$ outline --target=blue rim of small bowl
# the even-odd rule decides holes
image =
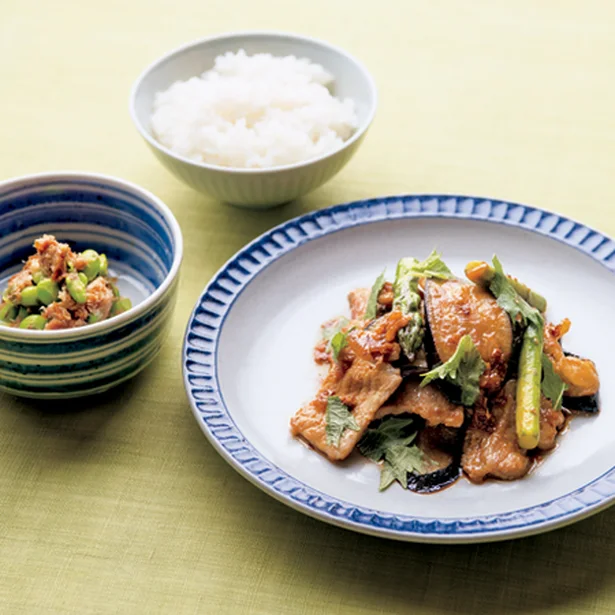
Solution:
[[[280,172],[302,168],[329,158],[360,140],[370,127],[375,117],[378,104],[378,92],[374,79],[363,63],[354,56],[340,47],[316,38],[287,32],[271,30],[247,30],[241,31],[229,32],[192,41],[172,50],[153,62],[142,71],[132,87],[129,99],[129,110],[132,121],[140,134],[147,142],[151,146],[172,158],[197,168],[215,171],[237,173],[249,175]],[[153,70],[176,56],[180,55],[189,49],[211,42],[227,39],[231,39],[238,36],[267,37],[276,37],[293,41],[302,41],[316,44],[344,56],[358,67],[368,83],[373,96],[373,102],[367,118],[349,139],[335,149],[313,158],[291,164],[260,168],[229,167],[199,162],[189,159],[174,152],[155,139],[145,128],[138,118],[136,111],[136,98],[142,83]]]
[[[328,234],[374,222],[401,219],[441,218],[479,221],[510,226],[537,233],[575,248],[615,273],[615,242],[605,235],[569,218],[534,207],[488,198],[452,195],[406,195],[376,198],[348,203],[309,213],[286,222],[261,235],[237,253],[214,275],[197,302],[188,322],[182,350],[182,368],[185,387],[192,411],[200,428],[218,453],[245,478],[276,499],[305,514],[334,525],[372,535],[416,542],[447,543],[485,542],[526,536],[558,528],[596,513],[612,504],[615,499],[615,466],[578,489],[543,503],[517,510],[483,516],[456,518],[428,518],[391,513],[349,503],[311,487],[296,479],[267,459],[249,442],[237,426],[223,398],[218,379],[218,344],[224,322],[238,297],[257,276],[278,259],[308,242]],[[208,359],[195,360],[200,354]]]
[[[35,188],[45,183],[56,182],[72,183],[70,182],[89,183],[96,188],[121,190],[148,203],[160,213],[168,224],[175,242],[175,250],[171,269],[162,282],[151,295],[125,312],[108,320],[74,329],[49,331],[26,330],[4,327],[0,328],[0,338],[18,341],[62,341],[94,336],[122,325],[144,314],[168,291],[178,274],[183,256],[183,239],[180,227],[172,212],[164,202],[148,191],[129,181],[108,175],[75,171],[58,171],[19,176],[0,182],[0,195],[20,188],[26,190],[30,187]]]

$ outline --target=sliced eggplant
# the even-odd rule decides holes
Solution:
[[[586,413],[596,413],[600,412],[600,397],[598,392],[597,394],[577,397],[564,395],[562,406],[566,409],[572,411]],[[565,357],[574,357],[579,359],[586,360],[585,358],[570,352],[564,351]]]
[[[417,445],[432,462],[432,470],[423,474],[412,473],[408,474],[408,489],[418,493],[432,493],[450,485],[461,476],[461,459],[465,429],[461,428],[457,429],[448,428],[441,425],[436,427],[426,427],[421,430],[417,439]]]
[[[599,394],[589,396],[577,397],[564,396],[562,405],[566,410],[585,413],[598,413],[600,410],[600,399]]]
[[[443,281],[427,280],[424,289],[427,325],[426,348],[432,351],[431,359],[433,363],[446,362],[454,353],[460,340],[464,335],[469,334],[483,359],[489,365],[483,377],[482,386],[497,391],[503,382],[513,350],[513,331],[509,316],[497,303],[496,299],[487,291],[478,286],[455,279]]]
[[[564,398],[568,405],[564,404],[564,407],[585,412],[598,412],[598,397],[600,385],[599,377],[595,363],[591,360],[569,352],[564,351],[564,358],[558,357],[553,362],[555,371],[567,386]],[[581,399],[585,401],[576,401]]]
[[[400,369],[402,378],[414,377],[426,373],[430,369],[425,350],[422,348],[417,351],[414,361],[410,362],[404,353],[402,353],[399,360],[394,365]]]

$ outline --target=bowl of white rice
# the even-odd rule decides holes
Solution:
[[[136,81],[130,97],[130,112],[137,129],[158,158],[172,173],[191,187],[220,201],[247,207],[270,207],[293,200],[314,190],[337,174],[356,152],[374,117],[377,101],[376,88],[372,78],[360,62],[346,52],[330,44],[307,37],[275,32],[241,32],[203,39],[171,52],[149,66]]]

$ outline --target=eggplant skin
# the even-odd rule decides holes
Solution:
[[[581,397],[570,397],[564,396],[562,406],[567,410],[577,412],[595,414],[600,412],[600,398],[598,393],[594,395]]]
[[[407,485],[409,490],[418,493],[432,493],[440,490],[454,483],[461,475],[462,471],[459,459],[453,459],[450,465],[445,468],[426,474],[421,474],[409,473]]]
[[[409,362],[405,354],[403,353],[398,361],[393,365],[400,369],[401,375],[404,379],[421,375],[429,371],[430,365],[427,360],[425,352],[422,349],[418,351],[417,356],[412,363]]]
[[[461,459],[463,451],[463,446],[467,424],[467,420],[461,428],[447,428],[442,425],[427,428],[434,437],[434,442],[439,450],[450,455],[450,463],[444,467],[424,474],[408,473],[407,484],[408,489],[416,493],[427,494],[436,492],[454,483],[462,474]]]

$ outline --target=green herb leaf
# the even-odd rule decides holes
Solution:
[[[380,482],[379,487],[379,491],[383,491],[389,487],[396,479],[394,468],[386,461],[384,461],[381,468]],[[407,480],[401,483],[403,488],[407,488]]]
[[[493,256],[493,263],[495,274],[489,285],[489,289],[496,298],[498,303],[509,315],[513,324],[519,324],[525,327],[529,321],[539,327],[543,326],[543,319],[539,311],[535,308],[529,305],[519,294],[516,290],[512,282],[504,272],[502,265],[497,256]]]
[[[350,429],[356,431],[360,429],[355,419],[350,412],[347,406],[343,403],[339,397],[335,396],[328,398],[325,417],[326,425],[325,429],[326,433],[326,440],[327,444],[338,447],[342,436],[346,429]]]
[[[377,312],[377,305],[378,297],[384,285],[385,281],[385,272],[383,271],[378,277],[374,283],[372,287],[370,295],[367,304],[365,314],[365,319],[371,320],[376,318]]]
[[[340,332],[350,324],[350,321],[345,316],[340,316],[329,326],[322,328],[322,336],[324,340],[330,342],[336,334]]]
[[[442,255],[434,249],[431,254],[423,261],[419,262],[415,259],[402,259],[409,272],[418,278],[424,277],[444,280],[452,278],[453,274],[446,264],[442,260]]]
[[[412,446],[394,445],[389,447],[386,454],[385,463],[390,465],[393,475],[397,481],[405,487],[407,487],[407,476],[409,472],[423,473],[426,464],[423,453],[417,446]]]
[[[567,386],[555,371],[552,363],[548,356],[543,353],[542,356],[542,367],[543,377],[541,385],[542,394],[551,401],[554,409],[558,410],[562,407],[563,396]]]
[[[407,488],[407,476],[409,472],[423,473],[430,462],[416,445],[411,445],[417,434],[412,418],[391,417],[382,421],[376,428],[368,429],[359,442],[358,447],[362,454],[373,461],[377,462],[382,461],[380,483],[379,490],[384,490],[394,482],[398,481],[404,489]]]
[[[339,354],[343,348],[347,345],[347,334],[356,327],[351,327],[346,331],[342,331],[350,325],[350,321],[346,318],[342,316],[337,319],[333,324],[327,327],[323,327],[322,334],[324,340],[328,341],[328,348],[332,353],[334,360],[338,361]]]
[[[407,445],[411,443],[416,437],[416,429],[410,429],[414,422],[412,418],[391,417],[382,421],[377,428],[371,428],[367,430],[359,442],[358,447],[361,454],[376,462],[380,461],[384,457],[388,447],[398,444]]]
[[[465,335],[461,339],[454,354],[449,360],[423,375],[421,388],[434,380],[439,379],[445,380],[461,388],[461,401],[464,406],[472,406],[478,398],[480,392],[479,381],[486,367],[477,349],[469,335]]]
[[[333,357],[335,361],[337,361],[340,353],[343,348],[347,345],[347,333],[342,332],[340,331],[333,336],[330,341],[330,345]]]

